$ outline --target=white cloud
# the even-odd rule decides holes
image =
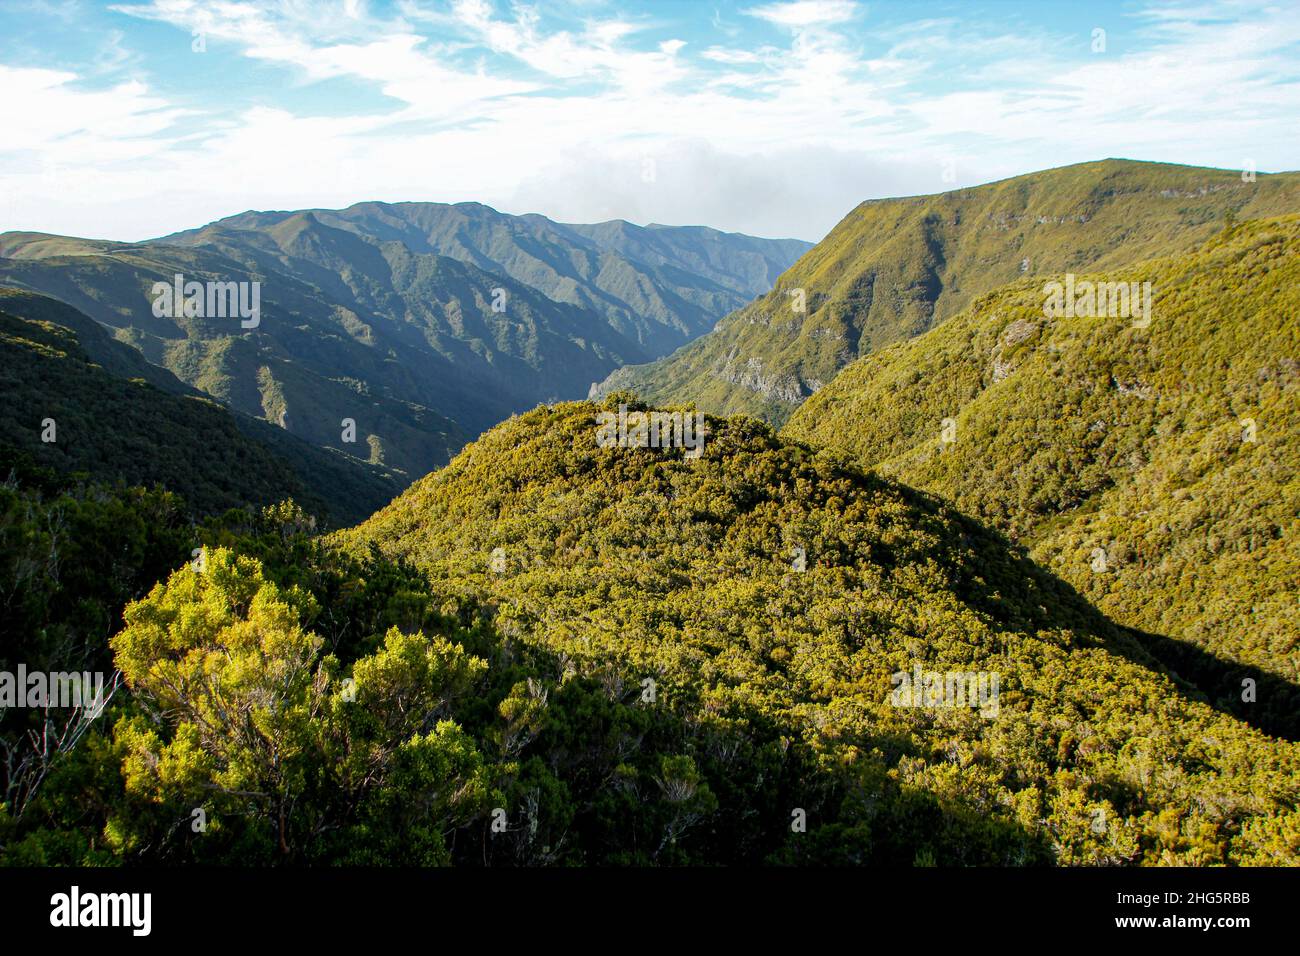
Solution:
[[[752,50],[737,50],[714,47],[710,47],[701,54],[705,58],[716,62],[730,64],[755,64],[761,61],[760,53]]]
[[[841,23],[852,19],[856,12],[856,4],[850,0],[792,0],[792,2],[774,3],[741,11],[746,14],[783,27],[796,28],[827,24]]]
[[[856,151],[788,144],[769,151],[743,154],[721,151],[702,138],[676,142],[662,150],[613,156],[597,150],[578,148],[566,151],[523,181],[502,203],[502,208],[514,212],[544,211],[566,221],[583,222],[618,218],[675,225],[708,225],[719,229],[773,237],[821,238],[863,198],[932,192],[939,188],[938,170],[899,157],[873,158]]]
[[[157,0],[120,8],[133,16],[209,34],[237,75],[243,59],[281,72],[298,87],[326,80],[384,94],[388,105],[341,108],[332,115],[297,115],[267,86],[256,101],[232,108],[216,95],[198,124],[193,99],[167,96],[165,77],[131,76],[105,87],[91,64],[83,71],[0,67],[8,134],[0,144],[0,225],[136,239],[168,232],[245,209],[344,205],[365,199],[483,201],[515,212],[536,211],[571,221],[624,217],[816,239],[861,199],[899,193],[931,192],[1063,163],[1117,155],[1231,166],[1250,156],[1265,170],[1294,162],[1300,97],[1294,57],[1300,25],[1279,8],[1254,8],[1247,18],[1137,17],[1148,34],[1129,51],[1089,57],[1086,39],[1026,29],[1004,34],[950,20],[921,20],[869,33],[876,44],[867,54],[863,7],[835,0],[767,4],[741,11],[788,30],[785,41],[755,44],[706,9],[696,31],[596,8],[558,29],[533,8],[515,5],[505,14],[479,0],[461,0],[438,13],[411,4],[379,17],[363,3],[270,5],[232,0]],[[956,184],[939,176],[949,158],[956,164]],[[653,184],[641,178],[647,158],[658,171]],[[130,29],[114,46],[132,52]]]

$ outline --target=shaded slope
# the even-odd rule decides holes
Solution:
[[[163,391],[141,378],[123,379],[90,356],[133,351],[113,341],[92,321],[80,315],[78,332],[50,321],[30,320],[0,310],[0,376],[6,401],[0,419],[0,471],[21,462],[49,468],[63,474],[82,473],[94,482],[160,486],[180,494],[196,514],[210,514],[237,507],[271,504],[290,496],[329,523],[354,521],[383,504],[403,485],[385,471],[315,447],[265,423],[237,415],[206,398]],[[0,297],[5,308],[26,304],[35,312],[66,317],[69,307],[33,296],[16,295],[6,290]],[[42,441],[46,418],[54,420],[53,442]]]
[[[0,286],[0,310],[25,319],[48,322],[66,327],[76,333],[78,343],[92,361],[117,378],[142,379],[160,390],[179,395],[199,395],[199,391],[183,383],[168,370],[150,362],[136,349],[109,336],[102,325],[78,310],[59,300],[17,288]]]

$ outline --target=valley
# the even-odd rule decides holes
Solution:
[[[0,236],[0,366],[9,400],[0,421],[3,663],[119,675],[110,718],[83,729],[87,743],[52,755],[21,750],[41,718],[30,708],[5,716],[10,753],[27,753],[8,777],[0,856],[9,865],[595,866],[1255,866],[1296,865],[1300,652],[1295,641],[1300,196],[1295,173],[1232,181],[1231,173],[1131,162],[1084,163],[942,195],[867,202],[806,251],[799,244],[689,228],[568,225],[476,205],[362,203],[342,210],[244,214],[142,244],[11,233]],[[178,834],[176,822],[200,806],[210,827]]]

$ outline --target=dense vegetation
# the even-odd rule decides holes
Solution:
[[[671,712],[688,732],[677,746],[719,802],[719,813],[699,829],[699,859],[771,858],[885,862],[1275,862],[1296,857],[1296,747],[1263,735],[1160,672],[1137,637],[1108,623],[1073,592],[975,523],[935,501],[799,445],[783,442],[751,419],[712,420],[703,458],[685,461],[680,451],[595,447],[592,404],[538,410],[494,430],[341,541],[412,561],[439,587],[495,610],[496,627],[512,646],[546,649],[564,662],[558,679],[598,678],[612,699],[636,697],[647,677],[657,682],[656,712]],[[910,710],[889,704],[890,674],[918,664],[932,669],[1000,672],[1001,713],[990,721],[969,710]],[[803,807],[815,824],[803,838],[788,832],[793,807]],[[609,754],[606,769],[617,780],[618,759]]]
[[[853,452],[865,465],[936,494],[1028,546],[1035,561],[1072,584],[1095,606],[1114,619],[1179,643],[1162,642],[1177,667],[1217,697],[1239,700],[1244,677],[1261,682],[1252,711],[1261,722],[1293,736],[1300,731],[1300,611],[1296,596],[1300,557],[1296,507],[1300,488],[1300,216],[1235,224],[1193,253],[1089,277],[1098,281],[1151,281],[1155,291],[1150,324],[1144,328],[1125,318],[1046,318],[1041,280],[1021,282],[983,298],[962,314],[921,337],[858,361],[801,407],[785,429],[790,435]],[[1243,665],[1224,669],[1215,658]]]
[[[81,473],[100,483],[160,486],[183,496],[194,513],[211,514],[237,507],[267,505],[293,495],[323,519],[335,524],[360,519],[390,499],[401,485],[381,469],[312,446],[264,422],[239,417],[209,399],[196,395],[163,391],[141,378],[120,378],[92,359],[81,343],[85,341],[113,367],[119,355],[110,339],[90,320],[80,315],[81,332],[53,322],[24,319],[0,310],[0,385],[6,398],[0,416],[0,480],[20,461],[65,475]],[[41,297],[0,292],[0,305],[54,315],[62,322],[75,311]],[[125,359],[117,371],[128,374],[134,370]],[[124,356],[134,356],[131,349],[119,345]]]
[[[1152,320],[1044,317],[1043,274],[983,295],[934,330],[868,354],[807,401],[782,432],[749,417],[707,418],[703,452],[598,443],[600,412],[647,407],[630,394],[536,407],[490,430],[357,526],[320,535],[317,520],[368,514],[394,485],[380,468],[321,449],[210,401],[126,344],[155,337],[172,360],[194,348],[270,362],[291,343],[182,338],[119,323],[120,342],[70,306],[23,291],[0,290],[0,378],[10,399],[0,422],[0,680],[16,670],[104,672],[113,691],[105,711],[0,705],[0,864],[510,865],[841,864],[868,865],[1300,865],[1300,701],[1294,592],[1300,369],[1300,216],[1214,225],[1204,204],[1242,196],[1225,185],[1148,224],[1147,243],[1159,250],[1189,218],[1214,237],[1194,251],[1120,268],[1110,226],[1091,254],[1109,270],[1092,278],[1155,283]],[[303,213],[239,219],[247,274],[318,256],[322,289],[330,270],[378,303],[384,294],[327,251],[367,244],[421,296],[475,281],[474,268],[412,247],[444,241],[447,222],[478,221],[499,252],[503,226],[480,212],[356,207],[327,224]],[[235,254],[166,243],[68,256],[61,239],[7,239],[93,304],[96,274],[142,276],[171,256]],[[980,705],[897,701],[898,675],[920,671],[973,676],[994,695]],[[643,255],[688,256],[651,231],[549,225]],[[1151,170],[1106,164],[1077,170],[1083,190],[1146,184]],[[273,373],[257,383],[284,410],[297,394]],[[216,387],[211,357],[195,353],[185,378]],[[464,440],[447,419],[428,418],[429,434]],[[56,419],[57,441],[41,442],[43,418]],[[358,343],[379,340],[346,320]]]
[[[652,402],[696,401],[706,412],[755,414],[779,424],[847,364],[874,351],[923,332],[962,310],[980,295],[1024,276],[1102,270],[1193,248],[1218,230],[1227,216],[1245,219],[1300,212],[1300,174],[1260,175],[1255,182],[1243,182],[1241,172],[1154,163],[1108,160],[1047,170],[973,188],[920,197],[867,201],[858,206],[823,240],[790,268],[768,294],[720,322],[717,329],[661,361],[617,371],[591,394],[629,388]],[[795,291],[802,290],[804,313],[795,312]]]
[[[11,801],[0,834],[5,862],[630,863],[1280,863],[1297,859],[1296,745],[1268,738],[1158,671],[1138,643],[990,533],[943,505],[741,419],[711,420],[705,455],[691,462],[674,450],[596,448],[592,404],[538,409],[493,431],[366,524],[327,543],[307,537],[304,516],[290,507],[227,517],[150,542],[141,535],[167,522],[121,520],[121,510],[163,507],[162,498],[84,502],[101,534],[132,535],[136,545],[123,589],[91,598],[106,608],[163,564],[178,569],[128,609],[110,648],[128,686],[16,812]],[[1002,680],[998,712],[892,707],[890,673],[915,667],[996,671]],[[9,526],[23,539],[47,522],[49,507],[11,490]],[[62,621],[66,607],[48,596],[28,620]],[[60,566],[86,574],[93,556],[63,553]],[[83,653],[90,659],[98,626],[84,630]],[[189,536],[207,549],[187,563]],[[14,651],[37,661],[40,648],[21,644]]]

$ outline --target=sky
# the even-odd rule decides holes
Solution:
[[[15,229],[131,241],[158,236],[251,209],[337,208],[363,201],[477,201],[514,214],[537,212],[568,223],[626,219],[816,241],[864,199],[938,192],[1070,163],[1117,157],[1274,172],[1300,167],[1300,1],[1176,0],[1172,2],[965,2],[818,0],[656,0],[638,3],[597,0],[382,2],[375,0],[121,0],[0,0],[0,89],[5,93],[0,151],[0,231]]]

